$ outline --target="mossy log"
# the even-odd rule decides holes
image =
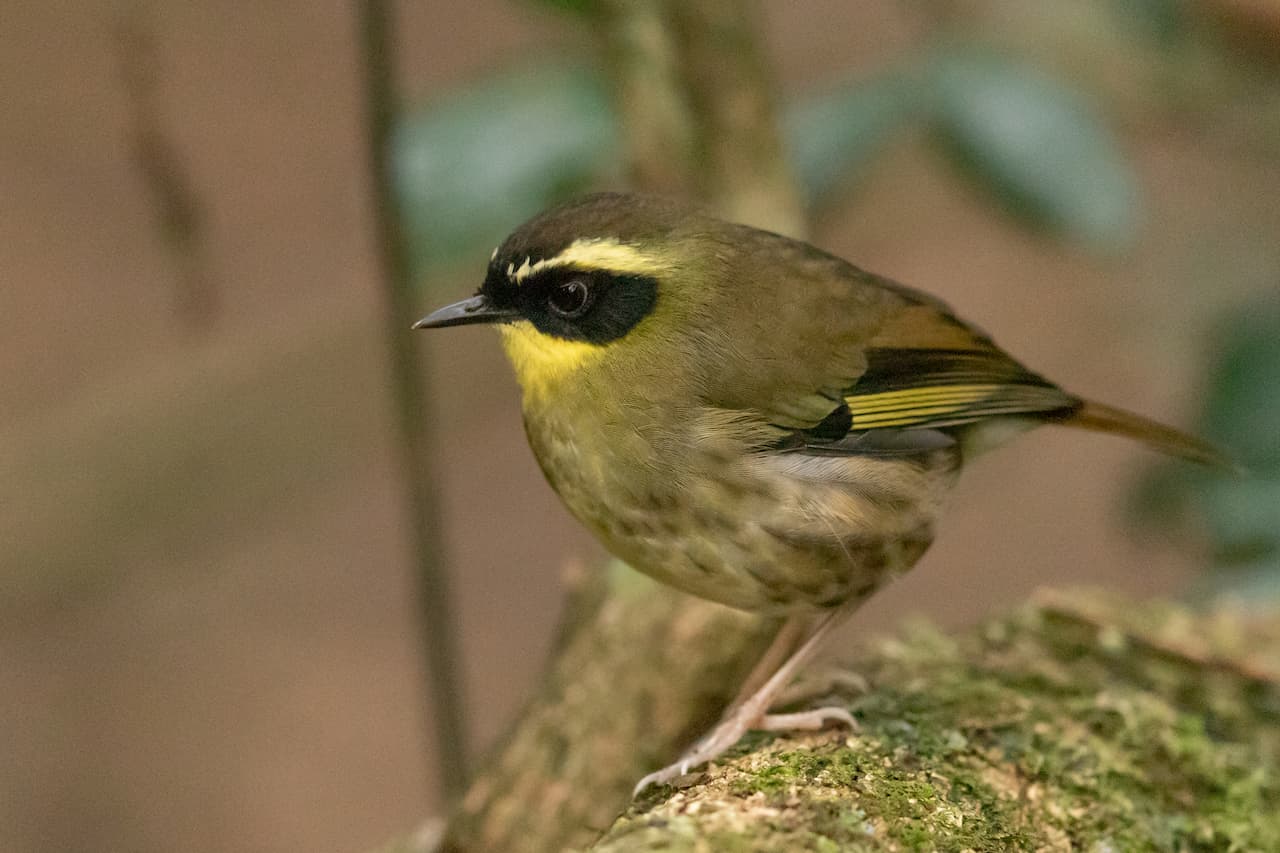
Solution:
[[[442,849],[454,853],[552,851],[585,847],[600,835],[628,805],[636,780],[669,760],[714,723],[776,631],[777,623],[685,595],[614,563],[605,571],[583,572],[572,584],[567,612],[547,670],[537,692],[502,743],[488,757],[450,817],[441,844],[412,849]]]
[[[1132,603],[1086,592],[1043,592],[1019,610],[952,636],[920,622],[844,655],[848,662],[818,679],[803,704],[845,703],[860,723],[860,730],[749,736],[728,757],[631,802],[628,788],[640,774],[666,761],[719,711],[768,631],[747,629],[743,615],[678,595],[622,570],[592,574],[577,588],[564,635],[543,687],[446,824],[385,849],[389,851],[867,851],[928,850],[1163,851],[1280,851],[1280,607],[1246,610],[1222,605],[1201,611],[1165,602]],[[681,654],[681,643],[698,644],[699,654]]]
[[[1128,604],[1085,593],[1042,594],[1023,609],[954,637],[919,624],[865,650],[851,666],[867,683],[866,691],[836,691],[862,725],[857,733],[830,732],[783,737],[753,736],[723,762],[640,799],[590,849],[596,851],[728,851],[1037,850],[1060,851],[1207,850],[1280,851],[1280,613],[1221,609],[1198,613],[1166,603]]]

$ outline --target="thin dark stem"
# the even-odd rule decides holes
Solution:
[[[435,730],[442,788],[448,797],[460,793],[466,781],[466,738],[456,642],[446,565],[443,555],[441,513],[432,487],[438,481],[433,464],[430,400],[421,363],[409,330],[415,307],[407,243],[393,193],[390,158],[390,145],[397,105],[393,27],[393,13],[388,0],[366,0],[360,5],[361,42],[364,56],[369,158],[376,228],[386,292],[386,337],[390,345],[390,377],[396,400],[407,507],[425,657],[432,694]]]
[[[205,211],[175,135],[164,119],[161,54],[148,9],[141,4],[127,8],[118,23],[117,36],[121,77],[130,106],[135,162],[151,198],[161,237],[178,270],[173,280],[177,316],[185,332],[207,333],[217,318],[220,300],[219,287],[207,264]]]

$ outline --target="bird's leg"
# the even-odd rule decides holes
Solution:
[[[728,716],[731,712],[757,692],[764,683],[778,670],[803,642],[812,629],[813,618],[810,613],[790,615],[782,624],[764,653],[745,679],[735,697],[727,707],[724,716]]]
[[[839,721],[856,729],[857,723],[847,709],[840,707],[828,707],[800,713],[769,715],[767,711],[798,670],[814,656],[826,638],[854,608],[844,607],[823,615],[813,626],[804,641],[756,691],[732,706],[718,725],[677,762],[646,776],[637,784],[634,793],[638,794],[651,784],[664,783],[685,774],[695,767],[718,757],[735,744],[748,730],[755,729],[774,731],[818,728],[830,721]],[[771,657],[772,645],[764,657]],[[775,646],[784,631],[780,630]]]

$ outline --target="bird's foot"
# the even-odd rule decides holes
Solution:
[[[832,666],[818,668],[812,668],[801,675],[797,680],[781,693],[775,705],[782,706],[803,704],[836,697],[869,693],[870,686],[863,676],[844,668]]]
[[[773,732],[820,729],[829,722],[839,722],[855,730],[859,729],[857,722],[846,708],[832,706],[801,712],[777,714],[746,714],[739,712],[732,713],[676,762],[644,777],[638,782],[632,796],[637,796],[651,785],[667,783],[720,756],[739,741],[751,729]]]
[[[799,731],[809,731],[821,729],[829,722],[841,723],[856,732],[860,729],[857,721],[845,707],[830,706],[801,712],[769,714],[762,717],[752,728],[772,732]]]

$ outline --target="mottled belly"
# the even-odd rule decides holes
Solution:
[[[887,504],[876,498],[853,498],[843,489],[826,497],[819,492],[828,487],[801,486],[804,497],[798,500],[790,483],[776,488],[763,484],[753,491],[724,487],[724,483],[701,483],[679,489],[657,491],[634,498],[587,500],[580,516],[615,555],[653,577],[689,593],[741,609],[774,613],[829,609],[869,595],[890,578],[912,567],[933,540],[933,517],[921,508]],[[865,499],[873,505],[849,509]]]
[[[930,545],[941,498],[953,479],[958,458],[944,451],[906,463],[901,459],[772,457],[702,451],[685,453],[664,472],[653,460],[667,458],[642,444],[620,453],[623,436],[606,444],[610,454],[582,453],[569,424],[544,422],[528,436],[546,476],[573,514],[594,532],[613,554],[646,574],[689,593],[741,609],[774,613],[829,609],[865,597],[890,578],[910,568]]]

